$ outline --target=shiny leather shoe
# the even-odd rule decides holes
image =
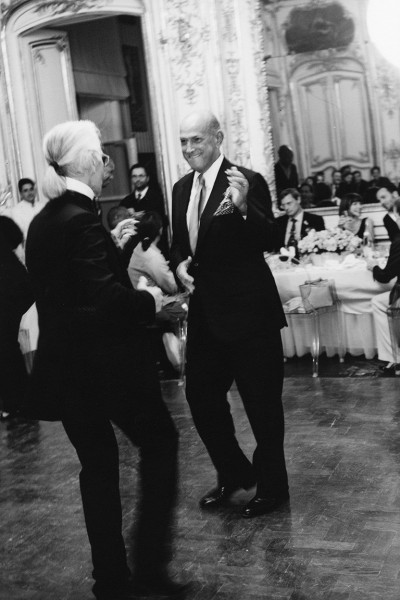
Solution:
[[[200,508],[204,509],[208,509],[215,508],[224,504],[234,492],[238,491],[242,486],[223,486],[223,485],[215,488],[209,492],[204,496],[200,499],[199,504]]]
[[[242,512],[242,516],[246,518],[250,518],[258,516],[269,513],[273,511],[283,504],[289,500],[289,492],[284,492],[286,493],[273,496],[262,497],[256,496],[243,508]]]

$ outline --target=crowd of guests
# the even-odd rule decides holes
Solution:
[[[274,168],[278,199],[284,189],[297,189],[301,196],[301,204],[304,209],[338,206],[345,195],[354,193],[360,196],[362,204],[377,203],[377,192],[380,188],[394,185],[388,178],[382,175],[379,166],[373,166],[370,170],[370,177],[368,181],[363,179],[361,171],[352,169],[351,165],[346,165],[339,169],[332,170],[331,181],[327,182],[323,170],[307,177],[300,183],[296,166],[293,161],[295,156],[289,146],[283,145],[278,149],[278,158]]]

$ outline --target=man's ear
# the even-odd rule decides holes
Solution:
[[[217,143],[218,146],[222,145],[223,139],[224,139],[224,135],[222,131],[220,130],[219,130],[216,135]]]

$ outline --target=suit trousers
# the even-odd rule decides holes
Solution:
[[[232,341],[220,341],[204,326],[191,336],[189,331],[187,350],[187,376],[186,395],[197,430],[208,451],[217,472],[219,485],[248,488],[256,482],[258,495],[263,495],[288,492],[288,483],[284,453],[284,419],[282,403],[283,359],[281,336],[279,330],[247,339]],[[239,446],[227,396],[234,380],[239,392],[257,444],[251,464]]]
[[[177,480],[177,458],[178,436],[170,415],[154,385],[153,393],[141,399],[138,407],[132,391],[132,403],[123,408],[110,409],[108,418],[99,416],[82,422],[75,420],[63,420],[63,426],[78,455],[82,468],[80,475],[80,484],[85,520],[92,553],[94,585],[93,590],[94,594],[114,593],[125,586],[129,576],[125,546],[122,534],[122,515],[119,485],[119,466],[118,447],[112,422],[125,433],[131,442],[140,449],[140,462],[141,496],[139,502],[134,543],[135,548],[133,565],[136,572],[145,575],[163,570],[170,558],[170,530],[176,496]]]
[[[18,340],[19,328],[22,316],[19,311],[13,310],[9,303],[4,305],[0,300],[0,360],[1,368],[0,391],[1,407],[6,411],[12,413],[17,411],[21,406],[25,395],[28,382],[28,375],[25,363]]]

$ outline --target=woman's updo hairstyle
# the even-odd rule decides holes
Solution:
[[[137,234],[140,242],[141,242],[143,251],[147,251],[151,244],[155,239],[159,236],[163,226],[162,220],[160,216],[157,212],[153,211],[149,211],[144,214],[137,225]]]
[[[49,199],[61,196],[66,190],[65,176],[74,178],[85,173],[94,171],[97,162],[102,160],[102,154],[100,132],[92,121],[86,120],[65,122],[54,127],[45,135],[43,142],[44,155],[48,166],[45,173],[43,184],[43,192]]]

